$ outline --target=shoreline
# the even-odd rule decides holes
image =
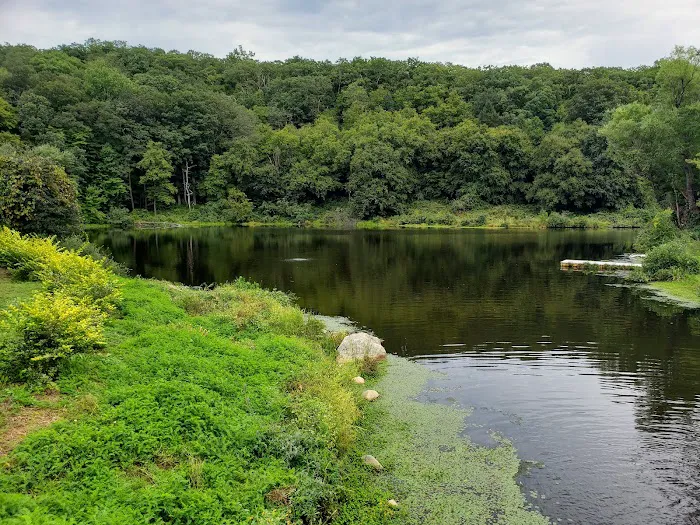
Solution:
[[[649,283],[638,285],[642,289],[648,290],[654,293],[656,299],[662,302],[668,302],[681,307],[691,309],[700,309],[700,276],[696,275],[692,276],[688,276],[678,281],[653,281]]]
[[[369,383],[381,394],[377,400],[366,407],[359,424],[364,429],[356,446],[357,454],[373,454],[386,469],[366,478],[400,501],[405,513],[402,522],[407,524],[436,523],[443,525],[461,525],[467,517],[470,523],[490,523],[494,514],[503,517],[507,522],[522,525],[542,525],[552,523],[531,505],[517,479],[522,462],[511,442],[499,436],[496,447],[486,447],[474,444],[463,432],[471,409],[421,401],[417,399],[429,386],[429,381],[441,375],[412,360],[389,354],[382,375]]]
[[[0,480],[14,503],[0,512],[0,518],[13,520],[28,512],[49,519],[84,519],[97,509],[140,522],[155,512],[161,517],[203,498],[198,511],[219,519],[256,519],[273,524],[324,515],[334,525],[418,523],[427,515],[446,525],[458,524],[477,510],[484,524],[493,513],[513,517],[518,523],[538,525],[549,522],[531,509],[515,479],[520,462],[513,447],[505,442],[497,452],[482,450],[458,435],[469,412],[415,401],[432,373],[420,365],[392,356],[374,373],[360,362],[337,366],[334,355],[341,335],[322,331],[320,320],[310,319],[287,295],[241,281],[209,291],[194,290],[166,281],[119,277],[123,298],[118,314],[105,322],[105,348],[69,359],[69,365],[50,386],[7,384],[6,417],[0,423],[0,442],[8,469],[0,473]],[[37,289],[36,283],[11,281],[6,274],[0,281],[0,291],[8,291],[16,300],[27,300]],[[361,373],[371,386],[380,389],[381,397],[373,403],[361,400],[362,385],[355,385],[350,378]],[[466,490],[457,499],[447,485],[434,486],[431,472]],[[368,468],[359,459],[373,453],[386,467],[381,473]],[[42,418],[30,420],[20,433],[7,431],[30,414],[40,414]],[[297,459],[287,462],[285,449],[299,447]],[[19,481],[29,475],[33,479],[31,490]],[[453,460],[445,461],[444,446],[452,449]],[[224,503],[233,493],[238,510]],[[168,492],[168,507],[157,502]],[[241,483],[251,485],[240,494]],[[398,498],[398,508],[388,502]],[[253,452],[264,445],[264,454]]]
[[[236,225],[248,227],[287,227],[304,228],[382,230],[417,229],[528,229],[532,230],[551,229],[636,229],[644,225],[653,214],[652,210],[632,208],[618,211],[607,211],[582,214],[545,212],[526,205],[501,205],[466,211],[454,211],[446,204],[438,202],[422,202],[410,207],[404,214],[360,220],[354,217],[346,205],[333,208],[311,208],[305,215],[294,217],[261,217],[254,215],[252,219],[242,221]],[[204,211],[199,207],[190,209],[178,207],[161,212],[155,216],[141,210],[126,213],[134,227],[151,228],[160,226],[186,227],[228,226],[235,223],[217,220],[216,216],[203,215]],[[86,224],[86,229],[98,229],[114,227],[108,224]]]

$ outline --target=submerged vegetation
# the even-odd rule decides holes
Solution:
[[[388,370],[375,387],[382,395],[379,400],[366,408],[362,425],[370,431],[362,433],[357,447],[358,452],[369,451],[380,460],[385,469],[375,475],[374,483],[397,499],[403,510],[402,523],[417,524],[431,523],[445,525],[493,523],[499,524],[541,525],[550,521],[527,507],[519,487],[514,481],[519,471],[520,463],[511,443],[496,435],[498,445],[491,448],[472,444],[469,439],[461,436],[468,411],[455,407],[421,402],[416,399],[433,376],[426,368],[406,360],[390,356]],[[343,521],[348,524],[372,522],[354,520]]]
[[[393,360],[379,386],[383,396],[376,406],[360,401],[361,387],[350,380],[359,373],[376,378],[383,374],[374,363],[337,365],[334,358],[338,337],[325,332],[320,322],[303,314],[288,295],[241,280],[204,291],[169,283],[115,276],[103,259],[81,255],[48,239],[25,237],[5,228],[0,237],[0,264],[10,271],[0,276],[0,297],[5,303],[1,363],[3,368],[0,437],[0,518],[3,523],[146,523],[373,524],[437,522],[444,523],[489,523],[497,515],[500,522],[543,523],[544,519],[527,510],[514,478],[519,461],[508,443],[494,450],[477,448],[457,436],[465,414],[412,402],[427,377],[419,366]],[[419,453],[439,454],[438,446],[447,444],[460,461],[430,465],[432,454],[416,464]],[[360,463],[360,456],[369,452],[382,455],[386,470],[378,474]],[[398,509],[387,502],[393,497],[402,501]],[[421,493],[429,487],[433,496],[426,500]],[[8,307],[7,292],[18,294]],[[455,499],[453,486],[464,487]],[[410,370],[412,382],[402,381]]]

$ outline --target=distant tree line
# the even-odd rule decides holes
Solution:
[[[548,65],[473,68],[408,59],[399,62],[380,58],[326,61],[297,58],[265,63],[239,47],[222,60],[206,54],[134,47],[121,42],[88,41],[45,50],[23,45],[0,45],[0,220],[15,226],[34,212],[24,209],[23,195],[49,175],[57,191],[52,200],[77,198],[83,221],[102,222],[111,209],[144,207],[156,211],[173,204],[232,203],[237,206],[279,210],[347,201],[356,217],[394,215],[416,200],[452,200],[456,209],[510,203],[530,203],[544,210],[586,212],[659,202],[672,207],[680,224],[692,222],[698,211],[695,194],[700,164],[700,56],[695,48],[678,48],[652,66],[635,68],[556,69]],[[72,222],[77,209],[69,206]]]

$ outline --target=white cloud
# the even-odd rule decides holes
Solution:
[[[427,60],[475,65],[548,62],[563,67],[602,65],[633,66],[650,63],[669,52],[675,44],[700,45],[700,11],[696,0],[564,0],[393,0],[382,2],[374,0],[225,0],[175,1],[123,0],[119,2],[88,0],[0,0],[3,4],[0,22],[0,39],[13,43],[27,43],[43,48],[93,38],[125,40],[130,43],[185,51],[191,49],[223,56],[239,44],[254,51],[260,59],[284,59],[294,55],[333,60],[339,57],[380,56],[399,59],[412,56]]]

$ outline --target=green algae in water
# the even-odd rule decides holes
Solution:
[[[365,409],[367,431],[360,440],[358,452],[374,455],[382,464],[386,470],[373,475],[376,483],[401,504],[401,523],[450,525],[465,524],[509,524],[536,525],[550,523],[548,519],[530,508],[515,480],[521,466],[511,442],[497,436],[498,447],[478,447],[467,438],[461,437],[469,411],[455,407],[420,402],[415,399],[423,390],[428,380],[436,375],[423,366],[398,357],[390,356],[386,374],[374,385],[381,397]]]

